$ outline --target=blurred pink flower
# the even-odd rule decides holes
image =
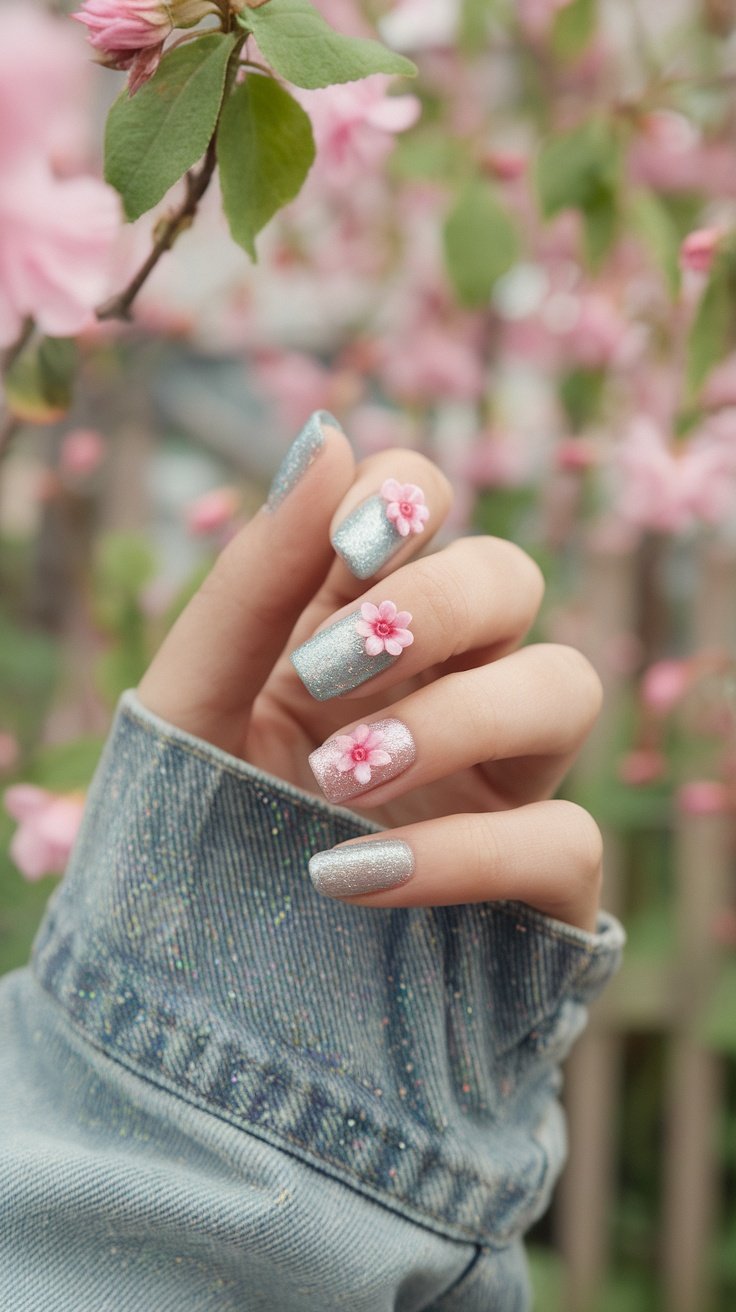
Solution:
[[[317,157],[312,173],[318,181],[341,188],[360,180],[379,169],[392,147],[394,135],[411,127],[418,119],[421,109],[420,101],[413,95],[387,95],[391,79],[379,74],[354,82],[298,92],[298,97],[311,118],[317,149]]]
[[[86,153],[88,125],[83,103],[89,82],[81,37],[62,19],[52,17],[37,5],[19,1],[0,7],[0,170],[34,155],[42,154],[63,169],[80,166]]]
[[[187,508],[186,519],[189,532],[195,536],[206,536],[231,524],[241,505],[241,496],[238,490],[232,487],[222,487],[209,491],[198,498]]]
[[[217,4],[208,0],[83,0],[82,8],[71,17],[86,26],[90,44],[101,54],[102,62],[113,68],[130,70],[129,88],[132,95],[156,71],[162,55],[164,42],[174,29],[194,26],[209,13],[219,13]]]
[[[567,472],[581,473],[600,464],[601,454],[598,446],[592,439],[580,437],[569,437],[559,440],[554,449],[554,458],[557,468]]]
[[[691,682],[690,666],[687,662],[671,659],[654,662],[645,672],[641,682],[641,697],[645,706],[660,715],[667,715],[687,692]]]
[[[4,772],[11,771],[19,759],[20,751],[18,742],[14,735],[6,731],[0,731],[0,771]]]
[[[632,423],[616,454],[621,480],[617,507],[624,518],[640,527],[675,533],[681,532],[700,522],[714,524],[726,519],[736,506],[736,473],[733,454],[729,447],[704,429],[688,441],[670,447],[661,431],[645,416],[639,416]]]
[[[684,239],[680,248],[680,263],[682,268],[692,272],[707,274],[711,269],[716,252],[724,234],[721,227],[710,227],[692,231]]]
[[[10,855],[22,874],[30,881],[35,881],[47,874],[61,874],[65,869],[81,823],[84,807],[84,796],[78,793],[56,794],[29,784],[20,784],[7,789],[4,796],[5,807],[10,816],[19,823],[10,845]]]
[[[0,193],[0,346],[8,345],[16,338],[26,317],[33,317],[42,332],[58,336],[74,335],[93,321],[93,307],[107,291],[109,260],[120,222],[119,201],[112,189],[92,178],[56,179],[41,161],[30,161],[2,178]]]
[[[519,151],[498,148],[488,152],[483,161],[484,168],[494,177],[503,182],[512,182],[523,176],[527,172],[529,165],[528,156]]]
[[[332,372],[312,356],[295,351],[268,350],[256,354],[253,367],[254,381],[257,389],[271,400],[286,428],[292,430],[300,426],[305,415],[328,407]]]
[[[626,753],[619,762],[617,774],[622,781],[632,786],[639,786],[651,783],[663,777],[667,773],[668,763],[666,757],[659,751],[649,748],[639,748]]]
[[[486,374],[482,355],[469,334],[458,324],[444,325],[420,316],[414,326],[402,329],[400,341],[387,339],[382,343],[381,378],[388,391],[402,401],[475,400],[485,391]]]
[[[629,325],[609,298],[597,293],[588,293],[579,297],[570,326],[561,335],[567,357],[582,367],[590,369],[605,367],[616,361],[627,335]]]
[[[535,40],[542,39],[547,36],[551,29],[557,13],[571,3],[571,0],[518,0],[516,8],[517,15],[522,28],[526,35]]]
[[[474,487],[483,489],[497,487],[515,487],[523,485],[531,473],[531,464],[527,447],[522,435],[489,433],[481,434],[468,453],[462,472]]]
[[[702,191],[709,195],[736,196],[736,157],[729,142],[704,142],[693,123],[683,115],[672,111],[660,110],[649,114],[643,122],[643,130],[635,141],[629,154],[629,171],[634,182],[666,192]]]
[[[714,780],[693,780],[681,786],[677,794],[677,803],[680,810],[685,814],[692,816],[705,816],[723,813],[732,808],[732,799],[730,791],[724,783]]]
[[[102,462],[105,452],[105,440],[97,430],[79,428],[67,433],[61,442],[60,459],[60,469],[62,473],[74,476],[84,476],[93,473]]]

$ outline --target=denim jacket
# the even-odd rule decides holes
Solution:
[[[0,989],[0,1309],[34,1312],[523,1312],[530,1300],[521,1236],[545,1208],[566,1152],[558,1067],[585,1022],[587,1004],[604,986],[619,962],[624,933],[609,915],[591,935],[512,902],[430,908],[372,909],[329,900],[315,891],[305,871],[309,855],[375,827],[160,721],[126,693],[95,777],[73,859],[39,930],[31,966],[5,978]]]

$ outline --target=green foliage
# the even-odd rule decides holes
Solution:
[[[570,371],[562,376],[560,382],[560,398],[565,409],[571,428],[575,432],[580,432],[596,420],[600,413],[606,385],[607,376],[604,370],[577,368]]]
[[[628,218],[631,226],[639,235],[654,257],[665,276],[670,293],[674,297],[678,294],[680,283],[679,254],[680,237],[671,213],[659,197],[651,190],[636,191],[628,200]]]
[[[435,124],[425,128],[402,134],[397,140],[389,160],[389,168],[392,175],[400,180],[454,181],[468,168],[467,153],[460,148],[457,139],[450,138],[442,128]]]
[[[72,340],[64,338],[43,337],[23,350],[6,375],[4,381],[6,399],[13,414],[19,419],[33,423],[51,423],[63,416],[71,405],[78,360],[77,348]]]
[[[147,543],[132,535],[114,534],[101,541],[95,566],[94,585],[95,610],[99,622],[114,641],[98,660],[96,674],[99,688],[109,702],[113,705],[125,689],[136,685],[144,673],[152,654],[149,645],[146,618],[139,595],[155,573],[155,561]]]
[[[235,38],[221,33],[210,33],[178,47],[165,56],[153,78],[131,98],[125,91],[114,104],[108,117],[105,141],[105,178],[121,194],[127,219],[134,220],[157,204],[173,184],[203,156],[214,132],[224,93],[228,61],[235,48]]]
[[[0,612],[0,728],[11,730],[24,741],[32,741],[39,734],[59,672],[58,650],[50,637],[24,628],[7,614]]]
[[[701,1040],[707,1046],[731,1057],[736,1057],[736,960],[727,957],[721,964],[716,984],[705,1013],[701,1028]]]
[[[445,223],[444,240],[446,264],[459,301],[464,305],[472,308],[486,305],[496,282],[513,264],[518,254],[518,241],[514,227],[507,213],[498,203],[490,184],[475,179],[463,189]]]
[[[417,70],[413,62],[372,40],[342,36],[331,28],[308,0],[271,0],[258,9],[246,9],[239,14],[238,22],[254,35],[263,54],[275,71],[296,86],[313,89],[360,79],[375,73],[415,76]]]
[[[224,109],[218,135],[218,155],[224,208],[233,238],[255,259],[255,237],[276,212],[298,194],[314,160],[315,146],[309,118],[292,96],[272,78],[252,73],[231,95]]]
[[[571,59],[580,55],[592,40],[598,25],[598,9],[597,0],[573,0],[558,11],[555,18],[552,34],[552,47],[556,55],[564,59]]]
[[[686,381],[687,395],[690,402],[697,395],[713,367],[723,359],[733,345],[736,337],[736,251],[727,250],[720,253],[715,259],[709,280],[699,306],[689,337]]]
[[[615,240],[619,222],[619,196],[621,165],[621,147],[614,125],[609,121],[596,117],[567,133],[551,138],[542,148],[537,161],[536,182],[541,209],[547,219],[568,208],[580,210],[584,220],[587,256],[592,266],[597,267]]]

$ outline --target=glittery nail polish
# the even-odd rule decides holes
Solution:
[[[386,479],[379,493],[369,498],[356,507],[338,526],[331,539],[333,547],[356,577],[366,579],[374,574],[391,559],[410,535],[423,532],[429,513],[421,488],[414,484],[400,484],[396,479]]]
[[[324,436],[323,425],[330,425],[342,432],[336,419],[328,411],[318,411],[311,416],[288,450],[273,480],[266,503],[266,509],[270,511],[276,510],[306,472],[324,445]]]
[[[312,752],[309,758],[309,764],[321,789],[330,802],[344,802],[396,777],[405,771],[416,759],[416,746],[409,728],[399,719],[385,719],[358,726],[349,734],[337,735]]]
[[[365,602],[359,610],[321,630],[291,653],[290,659],[303,683],[315,699],[324,701],[352,690],[391,666],[400,656],[404,648],[412,644],[414,636],[407,628],[412,619],[411,613],[398,611],[395,603],[387,600],[377,605]]]
[[[315,889],[324,895],[337,897],[358,895],[397,887],[407,882],[414,872],[415,866],[413,852],[408,843],[398,839],[378,839],[353,843],[317,853],[309,860],[309,874]]]

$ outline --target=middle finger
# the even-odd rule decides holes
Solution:
[[[308,691],[319,701],[350,696],[370,680],[370,693],[378,694],[437,665],[442,665],[479,648],[487,661],[517,647],[533,622],[541,602],[544,587],[541,571],[529,556],[513,544],[502,539],[480,536],[457,541],[433,556],[409,563],[332,616],[315,634],[291,653],[291,662]]]

